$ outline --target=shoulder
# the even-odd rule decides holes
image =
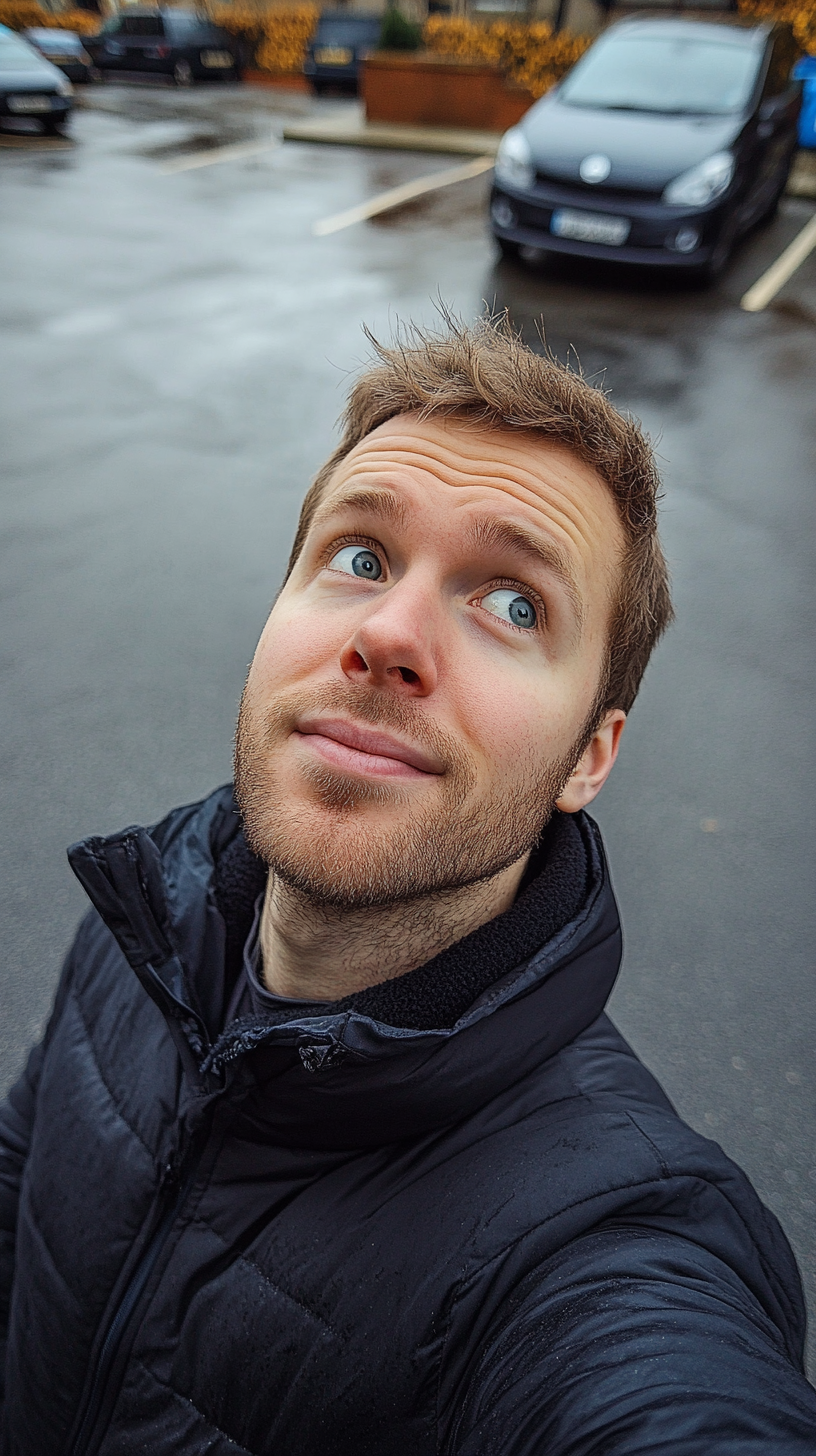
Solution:
[[[650,1237],[680,1239],[729,1269],[782,1332],[790,1349],[800,1349],[804,1322],[801,1284],[791,1250],[775,1217],[763,1206],[745,1174],[716,1143],[701,1136],[681,1120],[658,1084],[605,1015],[514,1092],[513,1122],[496,1141],[489,1163],[498,1203],[500,1185],[512,1187],[512,1197],[489,1209],[473,1243],[469,1278],[464,1282],[478,1288],[485,1276],[511,1285],[530,1276],[540,1277],[567,1248],[601,1230],[624,1226],[633,1233],[625,1242],[632,1277],[647,1254]]]

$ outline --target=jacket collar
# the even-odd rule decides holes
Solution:
[[[477,999],[453,1027],[419,1031],[385,1025],[355,1011],[297,1017],[277,1025],[245,1018],[215,1035],[214,990],[223,986],[224,927],[212,894],[215,860],[240,826],[230,787],[225,787],[199,805],[176,811],[151,831],[134,826],[110,837],[87,839],[68,850],[71,865],[144,988],[164,1013],[188,1078],[198,1096],[216,1095],[237,1078],[252,1086],[251,1113],[265,1136],[293,1146],[364,1147],[416,1136],[463,1118],[533,1071],[581,1033],[600,1015],[618,972],[621,953],[620,924],[598,828],[588,815],[577,816],[589,862],[588,889],[579,912],[559,933]]]

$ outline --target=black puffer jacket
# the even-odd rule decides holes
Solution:
[[[71,857],[95,904],[67,962],[48,1032],[0,1116],[0,1223],[8,1339],[2,1456],[205,1456],[597,1456],[649,1452],[669,1456],[799,1456],[816,1451],[816,1398],[800,1372],[804,1315],[797,1269],[779,1227],[720,1148],[690,1132],[601,1011],[619,966],[620,930],[597,829],[585,815],[576,820],[586,869],[578,911],[539,949],[483,990],[453,1027],[392,1026],[352,1005],[223,1022],[231,962],[229,914],[219,909],[215,873],[241,828],[228,789],[153,829],[85,842]]]

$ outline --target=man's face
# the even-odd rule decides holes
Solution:
[[[318,901],[350,908],[404,901],[482,881],[525,856],[538,837],[578,757],[600,681],[623,535],[611,494],[594,472],[562,447],[519,432],[477,429],[466,423],[402,415],[373,431],[341,463],[324,492],[300,557],[268,620],[247,679],[236,746],[236,781],[249,841],[281,877]]]

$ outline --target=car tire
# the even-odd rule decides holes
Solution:
[[[723,228],[715,244],[712,254],[707,263],[703,264],[698,273],[700,280],[705,283],[714,283],[723,275],[731,258],[737,235],[737,229],[735,220],[732,216]]]
[[[762,226],[771,222],[775,217],[778,211],[779,205],[787,187],[789,168],[786,168],[784,177],[770,201],[757,220],[757,225]]]
[[[322,96],[325,92],[325,83],[317,80],[312,80],[312,86],[313,94],[317,96]]]
[[[67,117],[58,119],[52,118],[42,120],[43,131],[45,135],[54,136],[58,136],[63,134],[63,130],[67,123]]]
[[[194,78],[192,66],[188,60],[181,58],[174,64],[173,71],[173,78],[176,86],[186,88],[192,86]]]
[[[495,236],[494,240],[498,250],[502,258],[515,259],[519,259],[519,244],[508,239]]]

